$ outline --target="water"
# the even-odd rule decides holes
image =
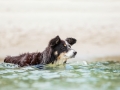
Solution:
[[[0,90],[40,90],[120,90],[120,62],[109,62],[105,61],[107,62],[99,62],[89,63],[88,65],[79,63],[66,64],[66,66],[44,66],[43,69],[39,69],[35,67],[31,67],[17,68],[17,66],[12,65],[0,64]]]

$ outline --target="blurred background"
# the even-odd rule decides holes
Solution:
[[[78,53],[75,59],[74,60],[82,61],[83,60],[91,61],[102,60],[120,60],[120,0],[0,0],[0,62],[3,62],[4,57],[8,55],[17,55],[26,52],[34,52],[38,51],[42,52],[46,47],[47,46],[50,39],[56,37],[54,36],[58,35],[62,38],[60,39],[65,39],[68,37],[73,37],[77,39],[77,42],[72,48],[76,50]]]

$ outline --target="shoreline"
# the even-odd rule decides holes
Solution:
[[[89,63],[94,62],[98,62],[111,61],[115,62],[118,61],[120,62],[120,55],[118,56],[111,56],[101,57],[97,57],[86,59],[82,59],[76,58],[70,59],[66,62],[71,63],[72,63],[79,62],[77,63],[85,61]],[[3,63],[4,61],[4,57],[1,58],[0,56],[0,63]]]

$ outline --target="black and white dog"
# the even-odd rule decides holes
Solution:
[[[47,47],[42,53],[38,52],[32,53],[27,53],[17,56],[7,56],[4,60],[4,62],[9,63],[18,64],[20,67],[32,65],[47,64],[57,64],[57,65],[61,64],[66,63],[67,59],[75,57],[75,56],[77,53],[75,50],[71,49],[71,46],[76,43],[76,39],[72,38],[68,38],[65,40],[61,40],[59,36],[54,37],[56,38],[51,39]]]

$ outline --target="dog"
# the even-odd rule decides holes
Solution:
[[[74,38],[66,38],[66,40],[61,40],[59,36],[54,37],[56,38],[51,39],[48,45],[44,51],[40,53],[41,52],[29,53],[25,53],[18,56],[7,56],[4,60],[5,63],[8,63],[19,64],[17,65],[21,67],[26,66],[34,65],[45,64],[43,65],[50,64],[57,64],[55,65],[63,64],[67,62],[67,59],[72,58],[74,58],[76,56],[77,52],[75,50],[71,49],[71,46],[76,43],[77,40]]]

